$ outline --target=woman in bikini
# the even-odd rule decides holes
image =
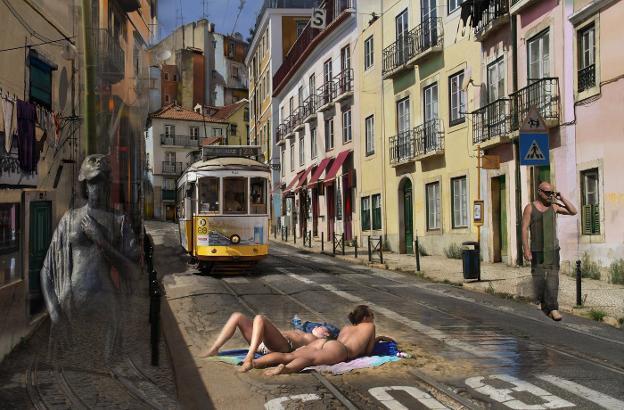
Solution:
[[[328,329],[321,326],[313,329],[312,333],[305,333],[297,330],[287,331],[280,331],[269,319],[262,315],[258,315],[254,317],[253,321],[241,313],[237,312],[232,314],[219,335],[217,339],[210,348],[199,355],[201,357],[215,356],[219,350],[234,334],[237,328],[240,329],[241,334],[250,345],[248,353],[244,360],[240,372],[246,372],[253,368],[252,363],[255,352],[259,351],[264,354],[274,352],[289,353],[316,340],[330,336]]]
[[[348,316],[352,325],[346,326],[341,330],[337,340],[317,340],[290,353],[284,353],[274,352],[251,362],[254,368],[276,367],[265,372],[269,376],[281,374],[296,373],[309,366],[324,365],[331,365],[352,360],[358,357],[372,352],[376,340],[375,335],[374,314],[367,305],[359,305]]]

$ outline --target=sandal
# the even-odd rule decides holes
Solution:
[[[553,310],[549,312],[548,316],[555,321],[561,321],[562,319],[562,317],[558,310]]]

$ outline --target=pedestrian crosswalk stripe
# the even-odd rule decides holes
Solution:
[[[533,140],[533,141],[524,159],[527,160],[543,160],[546,158],[545,157],[539,146],[539,145],[536,140]]]

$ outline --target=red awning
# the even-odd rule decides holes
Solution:
[[[318,166],[312,175],[312,176],[308,184],[309,185],[311,185],[317,182],[322,174],[324,172],[328,165],[332,160],[332,158],[324,158],[319,164]]]
[[[286,186],[286,191],[288,191],[292,188],[294,187],[295,183],[297,183],[301,177],[301,175],[306,171],[300,171],[291,181],[287,187]]]
[[[295,188],[296,189],[306,185],[305,183],[308,175],[312,170],[314,167],[314,165],[312,165],[306,169],[301,176],[297,185]]]
[[[328,172],[327,172],[326,176],[324,180],[325,182],[335,179],[336,175],[346,160],[352,152],[351,150],[346,150],[339,153]]]

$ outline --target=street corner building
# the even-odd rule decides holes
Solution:
[[[108,155],[113,171],[109,206],[128,215],[135,230],[141,225],[142,213],[141,190],[144,143],[143,133],[148,106],[147,97],[149,65],[146,49],[153,39],[153,32],[157,28],[156,1],[140,0],[99,0],[89,2],[92,6],[83,11],[81,1],[21,1],[8,0],[0,2],[3,30],[0,43],[0,303],[3,320],[0,336],[0,360],[22,339],[31,333],[46,316],[40,281],[40,271],[54,231],[61,217],[68,209],[79,207],[83,200],[78,179],[79,167],[85,155],[97,152]]]

